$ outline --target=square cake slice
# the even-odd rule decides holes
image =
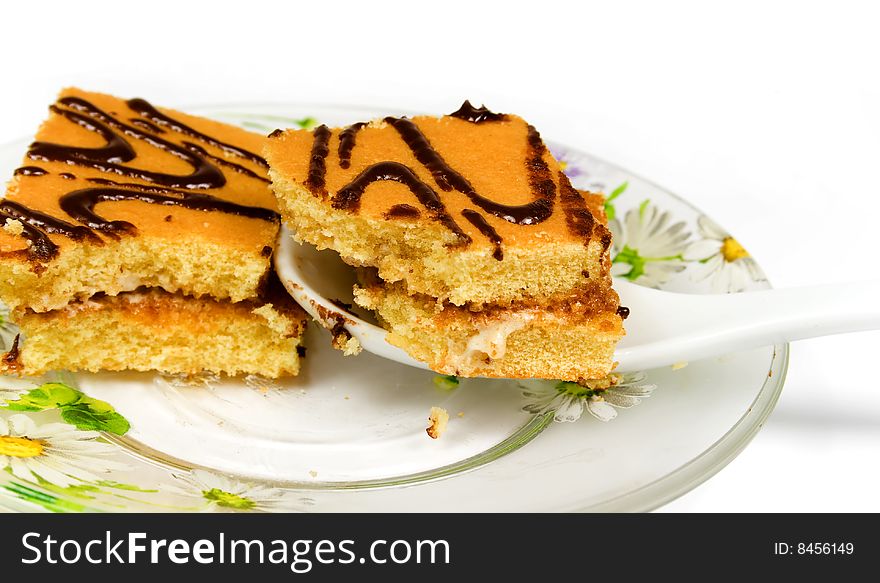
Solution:
[[[0,207],[0,297],[12,311],[22,306],[41,313],[99,293],[112,295],[146,286],[187,294],[239,301],[255,296],[269,269],[279,223],[276,203],[268,184],[267,166],[260,153],[266,138],[232,126],[153,106],[141,99],[126,100],[106,95],[71,89],[62,91],[12,179]]]
[[[360,267],[361,285],[355,291],[355,302],[375,312],[388,332],[387,340],[441,373],[465,376],[583,380],[602,378],[612,370],[614,347],[624,333],[622,322],[626,314],[611,284],[609,248],[611,241],[601,195],[576,190],[533,127],[517,116],[492,112],[466,103],[456,113],[440,117],[388,118],[332,129],[323,126],[310,130],[274,131],[265,150],[282,216],[300,240],[337,251],[347,263]]]
[[[0,362],[3,371],[32,375],[54,369],[83,370],[150,370],[187,374],[207,372],[275,377],[297,374],[300,365],[297,350],[305,325],[305,314],[281,288],[270,266],[280,222],[261,151],[266,138],[228,125],[153,106],[145,101],[68,89],[60,94],[10,183],[0,209],[0,297],[22,332]]]
[[[569,297],[599,281],[609,281],[608,251],[612,237],[605,225],[595,219],[581,193],[574,189],[534,127],[515,115],[497,114],[465,104],[458,112],[442,117],[387,118],[340,128],[277,131],[271,135],[265,151],[281,213],[299,240],[337,251],[350,265],[375,266],[384,282],[404,282],[408,290],[462,306],[468,304],[507,304],[532,298]]]

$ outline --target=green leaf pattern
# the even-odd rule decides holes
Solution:
[[[118,435],[124,435],[130,428],[130,423],[107,402],[89,397],[80,391],[58,382],[47,382],[23,394],[16,400],[5,400],[5,408],[14,411],[34,412],[58,409],[64,421],[82,430],[104,431]]]

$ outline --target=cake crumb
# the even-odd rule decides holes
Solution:
[[[672,370],[679,370],[684,368],[688,366],[689,363],[685,361],[681,361],[683,362],[677,362],[675,363],[671,366]]]
[[[449,419],[448,412],[442,408],[435,406],[431,408],[429,418],[430,424],[426,429],[426,433],[433,439],[437,439],[445,432]]]
[[[464,413],[465,412],[461,411],[459,412],[458,412],[457,416],[460,418],[464,417]]]
[[[313,478],[316,478],[318,474],[317,471],[313,470],[311,470],[307,473]]]
[[[22,222],[16,219],[10,219],[12,218],[6,220],[5,224],[3,226],[3,230],[12,235],[21,235],[24,231],[24,226]]]
[[[350,398],[350,396],[346,395],[344,396],[344,400],[349,400]]]

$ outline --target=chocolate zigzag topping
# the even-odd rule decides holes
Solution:
[[[58,234],[74,240],[86,240],[100,246],[104,241],[93,231],[98,231],[112,238],[137,232],[136,226],[124,221],[108,221],[94,212],[95,205],[102,202],[136,200],[150,204],[171,205],[197,210],[219,212],[274,222],[279,221],[279,214],[269,209],[241,205],[198,191],[223,187],[227,182],[219,166],[268,184],[268,179],[250,168],[209,152],[200,145],[186,141],[177,144],[158,136],[169,131],[186,136],[220,150],[229,156],[242,158],[264,169],[268,166],[263,157],[205,134],[161,112],[144,100],[132,99],[127,102],[128,107],[140,116],[125,123],[80,97],[66,97],[49,107],[52,112],[85,129],[102,137],[106,143],[98,147],[81,147],[38,141],[31,144],[27,155],[32,160],[58,162],[95,169],[108,174],[140,179],[151,184],[117,182],[106,178],[86,178],[101,187],[80,189],[61,196],[59,203],[63,211],[76,221],[86,226],[75,225],[10,200],[0,201],[0,218],[20,221],[23,225],[22,236],[32,241],[26,252],[29,260],[45,262],[57,256],[59,247],[50,239],[49,234]],[[136,160],[137,154],[128,139],[136,139],[192,165],[193,173],[181,176],[139,168],[127,164]],[[38,177],[49,173],[38,166],[24,166],[14,173],[19,176]],[[75,176],[64,171],[58,176],[71,181]]]
[[[247,150],[219,140],[196,130],[180,121],[172,118],[162,113],[144,99],[135,98],[126,102],[128,107],[157,126],[169,129],[196,139],[222,150],[227,153],[250,160],[250,161],[268,169],[268,164],[264,158]]]
[[[350,166],[351,153],[355,145],[357,132],[368,124],[365,122],[359,122],[347,127],[340,133],[338,150],[339,162],[340,167],[347,170]]]
[[[429,171],[441,191],[456,191],[465,195],[484,212],[517,225],[536,225],[548,219],[553,213],[558,188],[560,192],[560,201],[569,229],[589,242],[596,222],[580,193],[572,187],[566,176],[561,173],[555,179],[545,158],[547,150],[536,128],[527,125],[527,153],[525,162],[531,190],[536,196],[532,202],[520,205],[502,204],[480,195],[467,178],[452,167],[435,148],[412,120],[388,116],[383,120],[396,130],[419,163]],[[464,245],[472,241],[449,214],[436,191],[417,177],[412,169],[398,162],[386,161],[370,165],[336,193],[332,203],[335,208],[357,212],[366,187],[375,182],[390,180],[406,185],[424,207],[429,210],[433,219],[439,221],[457,235]],[[317,196],[326,196],[326,159],[329,154],[330,130],[321,125],[314,132],[306,187]],[[502,239],[495,228],[477,210],[465,209],[460,214],[496,246],[492,257],[503,260]],[[358,132],[368,124],[361,122],[349,126],[340,132],[338,148],[339,164],[342,169],[349,168]],[[449,115],[473,123],[504,122],[508,116],[491,112],[484,106],[476,108],[466,100],[459,110]],[[409,205],[395,205],[384,215],[386,219],[413,219],[419,216],[419,210]]]
[[[589,243],[596,230],[601,232],[601,243],[604,253],[608,251],[612,243],[612,236],[610,231],[600,223],[598,223],[593,215],[589,210],[581,193],[572,186],[567,176],[561,170],[558,177],[560,186],[560,200],[569,230],[573,233],[583,238],[585,245]]]
[[[475,205],[487,213],[516,225],[536,225],[552,216],[557,190],[552,174],[545,159],[546,148],[537,130],[529,124],[527,136],[528,152],[525,162],[529,177],[530,187],[537,197],[532,202],[520,205],[508,205],[496,202],[479,194],[469,180],[451,166],[434,147],[414,122],[406,118],[387,117],[383,120],[396,130],[415,157],[431,174],[437,186],[443,191],[456,191],[466,195]],[[333,207],[356,211],[366,187],[371,183],[382,180],[392,180],[407,185],[421,204],[431,212],[433,218],[442,222],[466,244],[471,241],[446,210],[439,195],[429,186],[420,180],[411,169],[397,162],[388,161],[371,165],[337,193],[333,202]],[[316,195],[325,195],[326,158],[329,153],[330,131],[323,127],[322,131],[315,130],[308,175],[306,186]],[[503,259],[502,240],[498,233],[478,211],[466,208],[461,214],[496,246],[492,256],[499,260]],[[368,124],[361,122],[347,127],[340,133],[338,151],[340,168],[350,168],[351,153],[356,143],[357,133]],[[483,106],[475,109],[467,100],[459,110],[451,115],[472,123],[496,122],[508,119],[507,115],[493,113]],[[573,196],[567,189],[564,206],[571,217],[567,222],[573,231],[584,232],[587,219],[574,210],[579,200],[582,206],[584,201],[576,190]],[[408,205],[397,205],[384,215],[386,219],[411,219],[418,216],[418,210]]]
[[[502,239],[495,229],[490,225],[480,213],[471,209],[462,209],[461,214],[479,230],[481,234],[491,241],[494,245],[493,257],[499,261],[503,260]]]
[[[329,141],[331,136],[331,132],[326,125],[323,124],[314,129],[313,133],[314,139],[311,153],[309,171],[305,184],[313,194],[320,195],[326,195],[325,183],[326,173],[326,158],[329,153]]]
[[[269,221],[276,221],[280,218],[276,212],[264,208],[241,205],[200,192],[179,191],[156,188],[129,187],[129,185],[88,188],[77,190],[62,196],[59,202],[61,208],[74,219],[95,231],[99,231],[112,237],[116,237],[118,233],[133,234],[137,232],[137,227],[126,221],[108,221],[94,212],[95,205],[101,202],[135,200],[151,204],[178,206],[195,210],[220,212]]]
[[[244,166],[230,161],[224,158],[210,154],[202,147],[190,142],[184,141],[183,145],[192,152],[204,158],[208,159],[221,166],[229,168],[238,173],[243,174],[267,184],[272,183],[269,179],[259,175],[248,168]]]
[[[514,224],[529,225],[540,223],[552,215],[553,199],[555,195],[555,185],[550,189],[543,188],[538,191],[539,199],[523,205],[507,205],[495,202],[478,194],[466,178],[450,166],[432,146],[425,136],[410,119],[388,117],[384,120],[397,130],[416,158],[421,163],[429,170],[440,188],[445,191],[455,190],[468,196],[474,204],[487,212]],[[534,144],[530,134],[529,144],[534,151]]]
[[[408,187],[418,200],[431,214],[433,219],[440,222],[457,236],[462,243],[469,243],[472,239],[465,233],[461,229],[448,213],[438,194],[427,184],[420,180],[416,174],[407,166],[397,162],[387,161],[374,164],[368,167],[347,185],[338,191],[332,202],[334,208],[356,212],[359,208],[361,198],[366,188],[374,182],[390,180],[403,184]]]
[[[22,235],[32,242],[27,251],[28,258],[37,261],[47,261],[55,257],[58,252],[58,246],[48,237],[49,233],[60,234],[77,241],[82,240],[89,240],[92,244],[102,245],[103,241],[88,228],[71,224],[44,213],[29,208],[14,201],[8,199],[0,201],[0,217],[9,220],[17,220],[22,223],[23,228]]]
[[[86,129],[97,133],[107,140],[107,145],[100,148],[86,148],[38,142],[31,145],[28,155],[33,160],[47,160],[95,168],[103,172],[119,174],[170,187],[196,189],[219,188],[225,185],[226,181],[222,172],[203,158],[180,146],[130,125],[121,122],[84,99],[66,96],[57,102],[72,109],[62,109],[55,105],[51,106],[52,111],[74,121]],[[132,161],[137,154],[127,141],[113,129],[127,136],[141,140],[184,161],[193,167],[193,174],[182,176],[136,168],[119,163]]]

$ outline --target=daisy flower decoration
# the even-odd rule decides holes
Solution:
[[[746,250],[735,238],[706,216],[700,216],[697,222],[701,239],[690,244],[684,255],[687,260],[698,262],[699,267],[694,270],[694,279],[698,281],[710,281],[713,291],[720,293],[734,293],[743,291],[753,282],[766,281],[756,262]]]
[[[674,275],[685,269],[686,263],[683,254],[688,245],[689,234],[683,221],[672,223],[669,212],[662,212],[647,199],[638,208],[627,211],[622,221],[616,218],[608,223],[613,235],[614,254],[611,272],[613,276],[622,277],[649,287],[660,287]]]
[[[623,374],[613,373],[604,379],[579,383],[561,381],[531,380],[519,381],[525,403],[522,410],[534,414],[553,413],[556,422],[573,422],[579,420],[585,411],[601,421],[610,421],[618,415],[616,409],[629,408],[639,404],[643,398],[649,397],[657,385],[645,383],[646,374],[642,372]]]
[[[9,471],[17,478],[34,483],[47,482],[60,487],[68,487],[83,482],[95,482],[100,480],[100,474],[129,470],[129,466],[106,458],[117,451],[112,445],[96,441],[100,434],[96,431],[82,431],[64,423],[49,423],[38,426],[34,420],[23,414],[16,414],[5,418],[0,415],[0,468]]]
[[[302,510],[311,503],[308,499],[295,499],[294,495],[282,489],[258,484],[252,484],[240,481],[231,477],[200,469],[196,469],[186,474],[175,474],[182,487],[172,486],[169,490],[179,495],[198,499],[203,512],[261,512]]]

